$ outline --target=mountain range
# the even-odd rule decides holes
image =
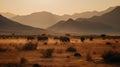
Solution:
[[[94,16],[100,16],[108,12],[109,12],[115,8],[116,7],[111,7],[105,10],[100,12],[96,11],[89,11],[81,13],[76,13],[72,15],[66,15],[68,14],[64,15],[60,15],[62,16],[58,15],[48,12],[45,11],[41,12],[36,12],[29,15],[24,15],[22,16],[18,15],[11,18],[9,18],[15,21],[19,22],[23,24],[33,26],[33,27],[44,28],[51,27],[49,26],[53,25],[62,20],[68,20],[70,18],[74,19],[81,18],[90,18]]]
[[[96,11],[92,12],[88,12],[89,17],[88,18],[87,13],[83,13],[80,15],[76,14],[74,14],[79,16],[78,19],[76,16],[76,18],[72,16],[72,17],[71,19],[70,15],[65,15],[61,16],[53,14],[48,12],[44,12],[32,13],[31,15],[23,16],[19,16],[20,20],[21,18],[28,21],[32,20],[31,21],[26,24],[22,22],[18,22],[10,19],[10,16],[8,20],[8,16],[6,19],[7,14],[6,16],[0,15],[0,34],[10,34],[14,33],[20,35],[38,35],[44,33],[52,33],[52,34],[56,32],[63,33],[73,33],[80,34],[78,33],[83,34],[100,34],[104,33],[111,34],[120,34],[120,25],[119,27],[120,23],[120,6],[116,6],[118,7],[112,7],[104,11],[100,12],[97,13]],[[43,25],[47,26],[45,27],[50,26],[46,29],[42,29],[42,25],[45,26]],[[43,19],[41,20],[45,23],[39,23],[41,22],[35,23],[40,20],[38,19]],[[82,18],[80,17],[82,14],[86,14],[86,18],[84,15],[84,19],[82,15]],[[15,16],[11,18],[19,17],[14,15]],[[47,21],[52,22],[47,24]],[[37,27],[33,27],[37,25],[38,25],[38,29]],[[30,23],[32,24],[34,25],[30,25]],[[91,17],[90,15],[91,13]],[[67,17],[68,16],[70,17]],[[60,22],[57,22],[58,21]],[[45,25],[46,24],[48,25]]]
[[[22,24],[11,20],[1,15],[0,16],[0,35],[5,34],[3,35],[7,34],[5,35],[9,34],[9,35],[13,33],[17,35],[38,35],[44,33],[48,32],[47,31],[43,29],[37,28],[36,28]]]
[[[113,34],[120,34],[120,29],[119,31],[120,27],[120,6],[118,6],[111,11],[104,14],[100,16],[94,16],[90,18],[80,18],[73,20],[75,19],[69,19],[66,21],[61,21],[50,27],[47,29],[49,30],[61,32],[68,33],[74,33],[89,34],[98,34],[102,33]]]

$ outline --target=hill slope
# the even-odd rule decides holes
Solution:
[[[18,34],[24,35],[23,34],[27,35],[38,34],[46,32],[46,31],[42,29],[36,28],[29,26],[18,23],[14,21],[10,20],[6,18],[1,15],[0,16],[0,33],[9,34],[13,33]]]

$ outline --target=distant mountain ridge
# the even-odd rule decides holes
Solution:
[[[105,10],[100,12],[96,11],[89,11],[81,13],[76,13],[72,15],[64,15],[60,16],[55,14],[51,14],[53,13],[42,11],[44,12],[36,12],[29,15],[20,16],[16,16],[9,19],[11,19],[15,21],[19,22],[23,24],[33,26],[33,27],[44,28],[50,27],[50,26],[55,24],[59,21],[64,20],[68,20],[70,18],[74,19],[81,18],[90,18],[94,16],[99,16],[103,15],[103,14],[108,12],[114,9],[116,7],[111,7]]]
[[[13,34],[11,33],[22,35],[36,35],[34,34],[38,35],[36,34],[46,33],[46,30],[38,28],[35,28],[30,26],[24,25],[14,21],[10,20],[7,18],[1,15],[0,16],[0,33],[3,34]]]
[[[49,30],[61,32],[68,33],[74,33],[89,34],[98,34],[102,33],[115,34],[120,34],[120,29],[119,31],[120,27],[120,6],[117,7],[111,11],[100,16],[95,16],[91,18],[79,18],[75,20],[71,19],[70,19],[66,21],[61,21],[50,27],[47,29]]]

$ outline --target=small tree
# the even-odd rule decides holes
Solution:
[[[107,35],[105,34],[101,34],[102,39],[106,39]]]
[[[92,41],[93,41],[93,37],[90,37],[89,40]]]
[[[41,65],[37,64],[33,64],[33,67],[41,67]]]
[[[84,43],[85,38],[86,37],[82,37],[80,38],[82,43],[83,41]]]

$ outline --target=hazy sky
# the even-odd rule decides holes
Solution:
[[[57,14],[69,14],[78,13],[86,11],[98,10],[99,11],[104,10],[109,7],[112,6],[120,5],[120,0],[0,0],[0,12],[11,12],[17,14],[28,14],[34,12],[47,11]]]

